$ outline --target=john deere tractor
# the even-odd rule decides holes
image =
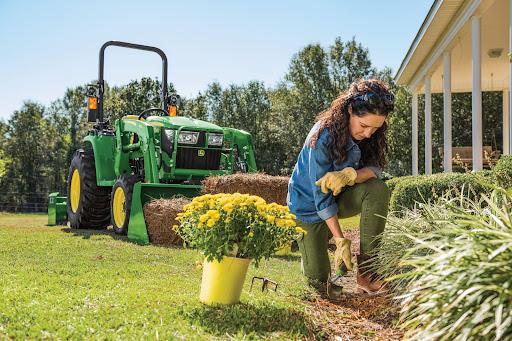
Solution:
[[[115,41],[108,41],[101,47],[99,55],[99,77],[96,83],[88,86],[88,121],[95,123],[83,141],[83,149],[77,150],[70,164],[67,186],[68,191],[67,210],[69,223],[72,228],[105,228],[111,224],[116,234],[127,234],[130,240],[145,244],[149,242],[143,211],[144,204],[154,198],[167,198],[177,195],[192,197],[199,195],[201,188],[201,180],[212,175],[224,175],[236,172],[255,172],[256,168],[253,145],[250,134],[241,130],[227,128],[192,118],[177,116],[180,99],[178,95],[167,93],[167,58],[163,51],[154,47]],[[108,46],[114,46],[154,52],[162,58],[162,74],[161,107],[148,108],[138,113],[129,113],[111,125],[104,120],[104,52]]]

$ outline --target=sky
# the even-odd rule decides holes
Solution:
[[[350,1],[346,0],[306,1],[301,0],[215,1],[158,1],[149,0],[141,1],[53,0],[39,1],[0,0],[0,120],[6,120],[29,99],[47,105],[63,96],[66,89],[95,81],[98,75],[98,53],[103,42],[117,40],[159,47],[165,52],[169,61],[169,78],[181,96],[194,97],[210,83],[217,80],[223,87],[230,84],[244,84],[252,80],[263,81],[267,87],[273,87],[285,76],[292,56],[308,44],[319,43],[326,49],[339,37],[345,42],[353,37],[368,49],[374,66],[380,69],[387,66],[396,72],[434,0]],[[148,52],[111,47],[105,51],[105,80],[111,85],[123,85],[131,80],[149,76],[161,78],[161,61],[159,56]]]

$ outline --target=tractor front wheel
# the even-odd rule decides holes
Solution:
[[[110,219],[110,197],[109,188],[97,186],[94,154],[92,148],[87,148],[83,150],[77,150],[72,160],[70,165],[67,183],[68,196],[67,207],[68,218],[71,228],[79,229],[88,228],[105,228],[109,225]]]
[[[111,217],[113,230],[117,234],[126,235],[128,230],[128,226],[131,208],[132,196],[134,184],[137,182],[137,175],[121,175],[116,181],[112,189],[111,196]]]

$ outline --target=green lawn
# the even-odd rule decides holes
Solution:
[[[46,215],[0,214],[0,337],[20,339],[70,339],[94,338],[105,339],[200,339],[216,337],[296,339],[313,335],[316,328],[310,323],[304,298],[309,295],[300,272],[300,256],[296,253],[287,257],[275,258],[262,262],[258,270],[251,265],[241,298],[241,304],[225,307],[207,307],[198,301],[201,273],[195,264],[200,258],[198,251],[136,245],[114,235],[110,231],[70,230],[63,226],[48,227]],[[263,276],[279,282],[278,292],[264,293],[258,290],[249,291],[251,276]]]

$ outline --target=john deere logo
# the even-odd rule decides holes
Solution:
[[[203,157],[205,154],[205,150],[199,149],[198,151],[198,155],[199,157]]]

